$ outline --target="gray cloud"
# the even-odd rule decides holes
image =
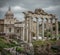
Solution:
[[[24,18],[21,16],[24,16],[20,13],[27,10],[31,10],[34,11],[34,9],[38,8],[42,8],[43,9],[49,13],[57,14],[57,15],[59,18],[60,21],[60,0],[0,0],[0,18],[2,18],[4,14],[7,10],[10,5],[12,9],[12,10],[17,18]],[[17,7],[16,11],[15,9],[14,6],[15,7]],[[21,14],[20,16],[18,15]]]

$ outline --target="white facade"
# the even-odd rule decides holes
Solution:
[[[18,21],[15,17],[14,19],[14,14],[12,12],[10,8],[9,9],[5,15],[4,22],[4,32],[6,35],[10,34],[14,34],[15,32],[15,28],[14,30],[15,27],[14,26],[15,22],[19,22]]]

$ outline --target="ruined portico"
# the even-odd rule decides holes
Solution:
[[[44,27],[45,25],[44,26],[45,21],[44,21],[45,19],[48,23],[49,21],[50,19],[51,26],[50,27],[48,25],[48,24],[46,26],[48,30],[48,26],[50,28],[51,33],[52,38],[53,36],[53,27],[52,23],[53,25],[53,20],[55,20],[56,30],[56,39],[58,35],[58,23],[57,19],[55,15],[46,13],[44,10],[40,9],[35,9],[35,11],[33,12],[31,11],[23,12],[25,16],[25,38],[27,42],[32,42],[32,33],[31,35],[32,31],[32,26],[33,28],[31,20],[32,21],[35,17],[36,21],[36,40],[40,39],[39,38],[39,19],[41,19],[42,23],[42,34],[41,32],[42,36],[42,39],[44,39],[44,29],[45,31]]]

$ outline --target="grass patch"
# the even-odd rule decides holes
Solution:
[[[32,42],[34,46],[39,45],[46,45],[48,43],[52,44],[52,45],[56,43],[56,40],[54,39],[50,40],[46,40],[44,41],[40,40]]]
[[[24,52],[24,48],[22,47],[17,47],[16,51],[19,52]]]
[[[5,39],[1,38],[0,39],[0,48],[8,48],[13,47],[18,45],[13,42],[12,41],[8,43]]]

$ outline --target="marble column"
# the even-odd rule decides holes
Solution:
[[[28,27],[29,29],[28,34],[29,34],[28,38],[28,42],[31,43],[32,39],[31,40],[32,34],[31,36],[32,32],[31,28],[32,26],[31,27],[32,23],[32,17],[29,17],[29,22]]]
[[[50,26],[51,30],[50,28],[51,36],[52,39],[53,35],[53,18],[50,18],[50,23],[51,21],[50,25],[52,26]]]
[[[48,31],[49,27],[49,21],[47,17],[46,19],[46,28]]]
[[[56,31],[55,30],[56,34],[56,37],[58,37],[58,19],[56,17],[55,19]]]
[[[23,31],[22,39],[24,42],[24,28],[23,26],[22,33]]]
[[[25,20],[25,41],[28,42],[28,17],[26,15]]]
[[[46,36],[48,40],[48,36],[49,28],[49,21],[47,17],[46,19],[46,33],[47,31]]]
[[[22,41],[22,27],[20,27],[20,37]]]
[[[36,40],[40,39],[38,38],[39,36],[39,21],[37,17],[36,18]]]
[[[33,17],[31,17],[31,43],[33,40],[33,32],[32,34],[33,30]]]
[[[21,40],[25,41],[24,40],[24,27],[21,27]]]
[[[40,18],[42,19],[42,41],[44,38],[44,18]]]
[[[20,28],[20,40],[21,38],[21,26]]]
[[[21,27],[21,40],[23,40],[23,27]]]

